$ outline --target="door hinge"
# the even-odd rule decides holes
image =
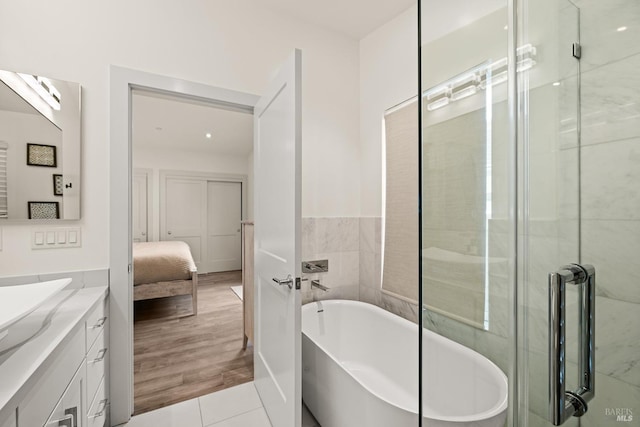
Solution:
[[[300,290],[301,288],[301,281],[302,281],[300,277],[296,277],[295,284],[295,288],[296,290]]]
[[[581,59],[582,51],[582,49],[580,43],[577,42],[572,44],[572,56],[577,59]]]
[[[128,264],[128,273],[130,274],[132,271],[132,264]]]

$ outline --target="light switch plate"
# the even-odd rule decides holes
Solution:
[[[32,230],[31,249],[50,249],[73,248],[81,247],[81,233],[79,227],[49,227],[45,228],[35,228]]]

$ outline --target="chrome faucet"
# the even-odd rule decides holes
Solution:
[[[317,260],[313,261],[302,261],[302,273],[321,273],[328,272],[328,260]]]
[[[329,291],[329,288],[321,284],[319,280],[316,279],[311,281],[311,287],[312,289],[315,287],[320,289],[323,291]]]

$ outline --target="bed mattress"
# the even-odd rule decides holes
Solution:
[[[196,272],[196,267],[188,245],[184,242],[180,241],[162,241],[158,242],[147,242],[133,243],[134,279],[134,285],[176,280],[186,280],[191,279],[192,272]]]

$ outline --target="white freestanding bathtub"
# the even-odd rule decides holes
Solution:
[[[414,427],[418,425],[418,325],[373,305],[356,301],[327,300],[303,305],[302,310],[302,343],[303,399],[322,427],[348,427],[353,426],[382,427]],[[506,419],[507,399],[507,378],[499,368],[479,353],[430,331],[423,329],[423,426],[428,427],[503,427]]]

